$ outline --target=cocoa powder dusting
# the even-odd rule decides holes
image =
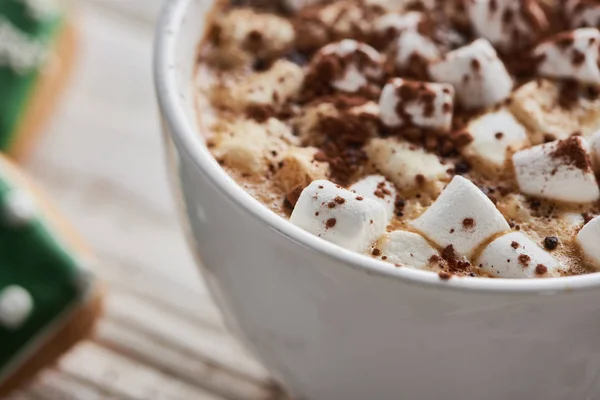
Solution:
[[[447,263],[448,271],[453,274],[458,273],[464,273],[469,269],[471,265],[469,262],[462,259],[456,254],[454,249],[452,245],[449,245],[442,250],[441,255],[442,259]]]
[[[530,256],[523,254],[522,254],[518,256],[518,260],[520,264],[524,267],[528,267],[531,259]]]
[[[379,183],[378,183],[377,187],[373,194],[377,197],[383,199],[385,199],[386,196],[390,196],[391,195],[391,191],[390,190],[386,188],[386,183],[387,182],[383,181]]]
[[[559,141],[555,150],[551,154],[552,157],[559,160],[566,165],[574,167],[588,173],[591,169],[591,162],[587,153],[576,136],[573,136],[567,139]]]
[[[372,134],[375,121],[367,115],[358,115],[342,112],[341,117],[326,117],[321,119],[316,126],[316,131],[324,137],[323,143],[320,149],[325,160],[329,162],[331,171],[331,177],[338,182],[344,184],[348,183],[353,176],[361,167],[368,158],[361,147],[368,141]]]
[[[547,267],[541,264],[538,264],[535,269],[535,274],[538,275],[545,275],[547,272],[548,271]]]
[[[472,218],[465,218],[462,222],[464,228],[467,230],[473,229],[475,225],[475,220]]]

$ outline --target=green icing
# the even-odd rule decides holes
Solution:
[[[25,72],[18,73],[9,66],[0,64],[0,122],[0,151],[9,148],[14,138],[14,134],[22,117],[39,75],[39,67]],[[30,15],[23,0],[0,0],[0,19],[5,19],[32,40],[37,41],[47,48],[51,46],[52,40],[59,30],[62,23],[62,17],[58,14],[42,21],[37,20]]]
[[[75,259],[57,241],[43,220],[37,217],[23,224],[10,224],[5,216],[7,197],[16,187],[5,180],[0,179],[0,215],[5,215],[0,220],[0,294],[7,286],[18,285],[27,290],[33,298],[33,311],[21,326],[12,330],[0,325],[0,377],[7,368],[15,367],[12,363],[37,340],[45,331],[56,323],[78,302],[85,293],[81,280],[82,276]]]

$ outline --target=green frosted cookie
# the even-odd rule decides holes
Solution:
[[[15,172],[15,167],[0,156],[0,396],[6,393],[5,384],[13,386],[15,376],[23,365],[30,364],[44,366],[49,360],[36,360],[37,355],[50,340],[61,340],[61,332],[69,323],[71,318],[90,298],[92,291],[92,276],[80,267],[85,261],[80,249],[75,249],[59,231],[56,222],[48,219],[44,203],[24,185],[24,181]],[[25,377],[18,376],[19,382],[29,377],[27,372]],[[58,348],[61,344],[52,344]]]
[[[9,151],[14,144],[25,114],[43,70],[53,56],[52,50],[64,22],[64,18],[55,0],[0,0],[0,150]]]

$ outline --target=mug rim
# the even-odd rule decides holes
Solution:
[[[178,144],[179,151],[185,152],[196,167],[202,170],[215,189],[225,196],[237,207],[271,229],[300,245],[369,275],[377,275],[388,279],[401,281],[405,283],[417,284],[432,288],[449,289],[472,292],[530,294],[550,294],[597,288],[600,284],[600,272],[576,276],[536,279],[513,279],[470,277],[453,277],[449,280],[441,280],[437,273],[409,268],[395,268],[384,262],[330,243],[303,230],[273,212],[243,189],[221,168],[196,132],[203,127],[194,125],[185,114],[180,95],[176,88],[178,69],[176,65],[176,48],[182,22],[186,17],[186,11],[193,0],[168,0],[161,10],[155,34],[153,62],[153,75],[156,94],[163,121],[169,126],[168,133],[173,141]]]

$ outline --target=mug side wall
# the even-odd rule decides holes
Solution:
[[[176,76],[177,100],[159,91],[172,180],[188,230],[188,240],[211,290],[233,331],[248,343],[270,371],[299,399],[396,399],[400,397],[411,399],[479,399],[534,398],[555,399],[594,398],[599,391],[600,355],[594,350],[600,331],[596,318],[600,308],[595,290],[575,291],[562,290],[545,295],[537,292],[495,292],[451,290],[433,285],[423,285],[354,266],[298,241],[249,212],[217,185],[235,185],[234,181],[224,175],[219,182],[195,160],[187,142],[175,139],[185,136],[166,102],[180,102],[188,120],[195,121],[192,80],[196,45],[204,28],[202,22],[211,2],[199,0],[174,0],[167,6],[165,20],[182,21],[179,27],[163,26],[159,35],[172,35],[177,44],[175,59],[167,69]],[[169,18],[174,12],[179,18]]]

